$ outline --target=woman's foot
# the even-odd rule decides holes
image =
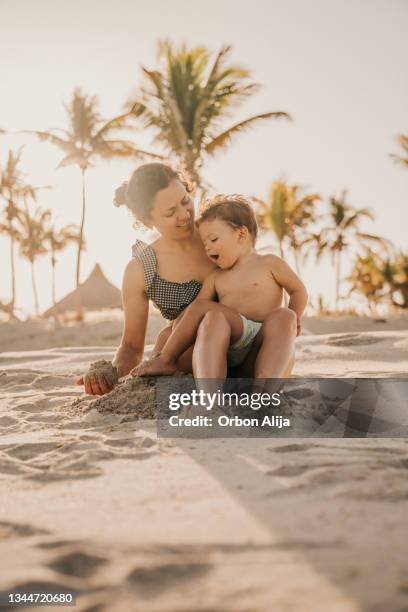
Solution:
[[[144,361],[133,369],[130,373],[133,376],[168,376],[172,375],[177,371],[177,367],[175,363],[168,362],[164,360],[160,354],[148,360]]]

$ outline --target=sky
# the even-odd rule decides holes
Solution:
[[[176,44],[205,45],[215,53],[222,45],[232,44],[231,60],[250,70],[254,80],[262,84],[262,89],[235,112],[232,122],[258,112],[281,109],[291,114],[294,122],[280,121],[264,123],[236,139],[228,150],[205,163],[204,176],[219,193],[239,193],[266,198],[272,181],[281,178],[327,197],[347,188],[349,203],[358,208],[370,207],[376,220],[364,224],[363,229],[389,238],[397,247],[407,249],[408,205],[408,172],[391,161],[389,154],[399,152],[396,135],[407,132],[408,81],[406,75],[408,4],[405,0],[259,0],[243,5],[231,0],[208,0],[203,3],[180,0],[143,3],[132,0],[84,0],[73,2],[58,0],[0,0],[0,127],[10,132],[0,138],[0,164],[4,164],[9,146],[15,148],[24,144],[23,165],[28,180],[36,185],[52,185],[54,189],[41,193],[40,205],[53,211],[56,226],[79,222],[81,202],[79,171],[75,168],[54,170],[62,156],[57,149],[14,132],[31,129],[66,127],[65,105],[76,86],[99,97],[101,114],[107,119],[120,113],[127,99],[141,81],[141,65],[151,68],[156,65],[157,40],[169,39]],[[136,234],[130,214],[111,205],[115,188],[129,177],[136,164],[129,161],[103,162],[90,172],[88,183],[88,206],[85,230],[87,250],[83,257],[82,280],[87,276],[99,261],[108,278],[119,286]],[[302,277],[315,300],[320,293],[326,302],[332,303],[334,294],[333,270],[328,260],[315,265],[312,258]],[[59,257],[57,272],[57,298],[75,288],[75,255],[73,246]],[[34,311],[28,262],[17,259],[17,304],[26,311]],[[41,311],[51,305],[50,262],[45,256],[36,266]],[[0,300],[7,300],[11,294],[8,239],[0,236]],[[152,135],[145,131],[135,135],[136,143],[152,149]],[[346,273],[352,261],[346,258],[344,266]],[[141,237],[148,241],[154,237],[148,232]]]

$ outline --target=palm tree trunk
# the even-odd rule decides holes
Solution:
[[[35,260],[31,261],[31,275],[33,294],[34,298],[35,312],[36,317],[38,317],[39,313],[38,295],[37,292],[35,277],[34,265],[34,261]]]
[[[86,207],[85,184],[85,169],[82,169],[82,208],[80,228],[77,256],[76,269],[76,287],[78,287],[80,283],[80,269],[81,257],[83,242],[83,232],[85,220]]]
[[[336,280],[335,301],[335,309],[337,312],[338,308],[340,289],[340,268],[341,270],[340,262],[341,252],[339,249],[336,254]]]
[[[205,190],[203,188],[201,184],[201,178],[199,173],[196,168],[196,161],[193,156],[187,155],[184,160],[184,167],[189,179],[189,180],[193,182],[195,191],[195,195],[198,196],[198,200],[200,203],[205,194]]]
[[[53,253],[52,255],[51,261],[52,271],[52,303],[55,308],[56,303],[55,286],[55,258]]]
[[[14,242],[13,230],[10,225],[10,253],[11,275],[11,313],[13,314],[14,312],[16,293],[15,265]]]

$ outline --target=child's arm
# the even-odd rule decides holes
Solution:
[[[215,280],[217,271],[213,271],[206,277],[204,281],[201,289],[196,299],[215,300],[216,296],[216,291]]]
[[[288,307],[296,313],[298,324],[298,336],[300,332],[300,320],[308,301],[308,294],[305,286],[297,275],[283,259],[273,255],[267,255],[268,262],[270,266],[270,270],[276,281],[282,288],[286,290],[290,297]]]

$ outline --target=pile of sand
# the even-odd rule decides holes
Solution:
[[[156,416],[156,395],[155,378],[138,378],[128,377],[124,381],[119,383],[110,393],[92,400],[90,396],[81,397],[73,401],[71,405],[78,412],[88,413],[90,411],[98,412],[99,414],[132,415],[132,420],[145,419],[154,419]]]
[[[151,419],[155,418],[156,414],[156,393],[155,378],[138,378],[128,377],[126,380],[119,384],[109,394],[100,397],[91,403],[90,407],[97,410],[102,414],[114,413],[115,414],[123,414],[134,413],[136,418]]]

